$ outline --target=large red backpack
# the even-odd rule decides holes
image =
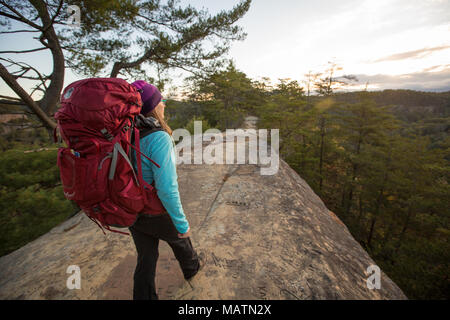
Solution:
[[[155,188],[145,182],[142,176],[141,156],[137,156],[137,173],[131,162],[131,147],[144,156],[140,151],[139,141],[140,135],[135,122],[142,104],[139,92],[123,79],[113,78],[92,78],[74,82],[64,89],[61,100],[61,107],[55,115],[60,134],[68,147],[59,148],[57,162],[60,172],[65,197],[76,202],[86,215],[100,226],[108,230],[123,233],[109,227],[128,227],[134,224],[139,214],[161,214],[166,211],[158,197]],[[147,158],[159,167],[156,163]]]

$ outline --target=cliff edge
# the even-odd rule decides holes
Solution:
[[[407,299],[397,285],[381,272],[381,289],[368,289],[366,269],[375,263],[351,235],[343,223],[330,211],[302,178],[280,158],[278,173],[271,175],[261,175],[259,164],[181,164],[177,168],[182,203],[191,225],[193,246],[206,255],[206,265],[192,281],[185,282],[170,248],[161,241],[157,275],[158,293],[161,299]],[[0,258],[0,299],[131,299],[133,274],[137,259],[131,236],[110,233],[105,234],[81,212],[48,233],[10,254]],[[67,289],[66,282],[70,275],[66,269],[71,265],[79,266],[81,273],[81,289]],[[196,141],[204,146],[209,143]]]

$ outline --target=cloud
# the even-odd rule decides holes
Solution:
[[[436,51],[444,50],[450,48],[450,44],[445,46],[441,46],[430,48],[425,48],[417,50],[409,51],[401,53],[394,54],[389,56],[378,59],[374,61],[369,61],[372,63],[376,63],[386,61],[391,61],[409,59],[415,59],[422,58],[431,54]]]
[[[408,74],[396,75],[387,75],[383,74],[371,75],[360,74],[356,75],[360,83],[367,83],[380,89],[409,89],[423,91],[450,91],[450,68],[446,64],[441,66],[435,66],[434,70],[444,66],[442,70],[435,72],[422,71]]]
[[[432,66],[428,68],[423,69],[422,72],[438,71],[442,71],[437,69],[441,69],[445,68],[443,69],[450,67],[450,64],[445,64],[447,65],[438,65]]]

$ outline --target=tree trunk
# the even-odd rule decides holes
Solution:
[[[58,107],[60,96],[64,83],[65,66],[64,63],[64,55],[60,45],[59,40],[53,27],[54,20],[50,17],[46,3],[41,0],[30,0],[30,2],[37,11],[37,15],[42,23],[42,27],[34,23],[31,26],[42,33],[38,40],[51,51],[53,62],[53,69],[52,73],[49,77],[50,83],[45,89],[44,95],[40,101],[36,102],[31,97],[18,83],[15,78],[4,66],[0,64],[0,75],[7,84],[38,117],[44,125],[50,131],[57,126],[51,117]]]
[[[137,67],[143,63],[144,62],[150,59],[153,55],[153,51],[151,50],[147,50],[142,56],[134,61],[130,62],[119,61],[114,63],[113,66],[110,76],[112,78],[116,78],[119,74],[120,71],[125,68],[132,68]]]
[[[324,151],[324,146],[325,126],[325,119],[322,117],[320,120],[321,133],[320,150],[319,172],[319,191],[322,191],[323,178],[322,174]]]
[[[40,107],[16,81],[13,75],[11,75],[5,67],[0,62],[0,76],[7,84],[22,100],[39,118],[45,126],[49,129],[53,129],[56,127],[56,123],[49,117],[47,115]]]
[[[375,223],[376,223],[376,219],[378,218],[381,206],[385,185],[388,177],[388,173],[387,168],[384,174],[382,185],[377,198],[374,216],[372,220],[371,226],[367,242],[368,247],[372,248],[371,247],[371,241],[373,236]]]
[[[347,217],[350,213],[351,208],[352,204],[353,192],[354,184],[354,180],[355,182],[358,172],[358,166],[355,162],[353,165],[353,167],[352,182],[351,182],[346,211],[346,213]],[[357,146],[356,149],[356,156],[359,156],[361,147],[362,141],[361,131],[360,133]]]
[[[119,73],[122,68],[122,65],[124,65],[120,62],[115,62],[114,64],[111,72],[110,75],[111,78],[117,78],[117,77]]]
[[[384,250],[386,246],[386,245],[390,238],[393,231],[394,226],[394,222],[391,222],[389,225],[384,237],[383,237],[381,245],[382,250]]]
[[[306,141],[305,136],[306,135],[302,134],[302,143],[303,149],[301,153],[300,165],[302,172],[305,172],[305,165],[306,147]]]
[[[409,226],[410,220],[412,216],[412,205],[409,205],[408,210],[407,216],[401,232],[396,246],[395,253],[397,254],[400,248],[405,234]]]
[[[358,228],[360,225],[361,219],[362,219],[364,214],[363,213],[362,197],[362,193],[360,193],[359,196],[359,212],[357,220],[357,222]]]
[[[343,210],[345,207],[345,201],[346,189],[345,184],[342,189],[341,207]]]
[[[348,196],[345,212],[346,216],[349,216],[351,208],[353,196],[353,187],[354,186],[350,185],[350,190]]]
[[[370,229],[368,238],[367,242],[367,246],[370,248],[372,248],[371,243],[373,236],[374,232],[374,228],[377,220],[377,216],[374,216],[372,219]]]
[[[46,90],[44,96],[38,103],[47,115],[52,115],[56,110],[60,100],[60,96],[64,85],[65,65],[64,55],[60,45],[59,40],[53,27],[53,22],[48,12],[48,9],[43,0],[30,0],[30,2],[36,9],[43,24],[42,34],[40,39],[43,44],[50,49],[53,60],[53,70],[50,76],[50,84]],[[47,38],[47,42],[43,41]]]

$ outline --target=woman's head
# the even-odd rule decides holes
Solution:
[[[164,116],[165,103],[162,99],[162,95],[156,86],[150,84],[142,80],[137,80],[131,84],[139,91],[143,105],[141,112],[145,117],[151,116],[157,119],[160,123],[163,129],[171,135],[172,131],[165,121]]]
[[[157,105],[162,101],[162,96],[160,92],[157,87],[142,80],[137,80],[131,84],[139,91],[143,105],[141,111],[141,113],[145,115],[157,107]]]

